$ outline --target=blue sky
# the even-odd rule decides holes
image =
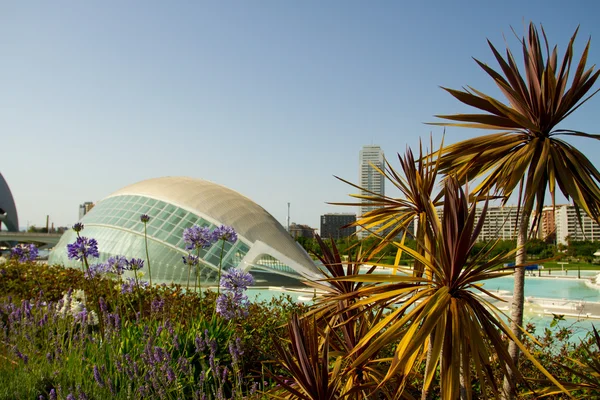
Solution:
[[[593,36],[589,65],[600,61],[600,5],[595,1],[552,1],[481,1],[375,2],[353,1],[276,1],[164,2],[160,1],[96,2],[0,2],[0,123],[2,154],[1,171],[12,190],[22,225],[44,225],[46,213],[57,226],[75,223],[80,202],[99,200],[127,184],[159,176],[187,176],[205,179],[230,187],[251,198],[285,224],[288,201],[291,205],[291,221],[318,227],[321,213],[357,211],[325,204],[347,200],[353,189],[333,178],[335,174],[356,183],[358,172],[358,152],[363,144],[379,144],[396,167],[395,155],[432,134],[438,144],[444,130],[423,124],[436,119],[432,116],[469,110],[439,88],[470,85],[491,95],[499,93],[471,57],[495,65],[485,38],[502,48],[505,38],[518,55],[511,26],[521,35],[528,20],[543,24],[551,42],[562,50],[578,24],[581,28],[576,52],[580,53],[587,38]],[[563,126],[600,134],[597,116],[600,100],[598,95],[574,114]],[[600,143],[573,140],[597,166],[600,161]],[[446,131],[446,143],[480,135],[478,131],[452,128]]]

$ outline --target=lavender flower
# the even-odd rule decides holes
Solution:
[[[244,353],[242,349],[241,348],[241,339],[238,337],[236,337],[235,341],[230,341],[229,344],[229,352],[232,358],[232,364],[234,365],[238,363],[241,357]]]
[[[24,364],[27,364],[29,359],[28,356],[22,353],[16,348],[15,347],[15,352],[16,356],[22,360],[23,360]]]
[[[98,242],[94,239],[89,239],[85,237],[77,237],[75,242],[67,245],[68,253],[68,259],[75,259],[80,261],[84,258],[92,257],[99,258],[98,246]]]
[[[107,313],[108,311],[108,307],[106,302],[103,297],[100,297],[99,302],[99,306],[100,310],[104,313]]]
[[[54,388],[52,388],[49,393],[49,400],[57,400],[57,396],[56,392]]]
[[[132,258],[131,260],[127,261],[127,265],[125,269],[135,271],[142,269],[144,265],[144,260],[140,259]]]
[[[142,223],[145,223],[149,222],[150,218],[150,216],[146,214],[142,214],[140,217],[140,219]]]
[[[231,291],[244,291],[250,286],[254,284],[254,279],[251,274],[240,269],[235,268],[231,268],[223,274],[221,278],[220,285],[225,289]]]
[[[214,242],[213,237],[209,229],[205,227],[201,227],[197,225],[185,229],[183,233],[183,238],[186,245],[186,250],[191,250],[205,248],[210,247]]]
[[[198,353],[203,351],[205,347],[205,344],[201,337],[202,336],[196,336],[195,341],[194,340],[197,354]]]
[[[164,299],[160,298],[162,299],[154,299],[151,304],[151,308],[152,312],[156,312],[157,313],[163,311],[164,305],[165,307],[165,303]]]
[[[174,382],[176,378],[176,376],[172,368],[170,366],[167,370],[167,379],[169,383]]]
[[[215,228],[212,234],[214,241],[222,240],[227,241],[234,244],[237,240],[237,234],[234,229],[230,226],[221,225],[220,227]]]
[[[16,258],[20,262],[34,261],[38,255],[38,251],[37,247],[33,244],[21,244],[16,246],[11,249],[11,258]]]
[[[74,224],[72,228],[75,232],[79,232],[83,230],[84,228],[84,227],[83,223],[79,222],[75,224]]]
[[[104,381],[101,376],[97,366],[95,365],[94,364],[93,371],[93,375],[95,380],[100,387],[104,387],[105,385]]]

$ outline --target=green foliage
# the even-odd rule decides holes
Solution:
[[[226,398],[262,398],[257,391],[254,395],[253,386],[262,390],[267,367],[280,376],[282,370],[265,363],[276,357],[274,344],[292,314],[305,311],[287,296],[250,305],[248,319],[227,322],[214,315],[215,293],[207,290],[202,297],[176,286],[156,286],[141,291],[139,296],[135,293],[122,293],[115,287],[119,282],[106,278],[94,278],[91,283],[84,280],[80,270],[33,263],[19,264],[12,261],[0,267],[0,331],[5,339],[0,343],[0,399],[47,398],[53,388],[63,400],[70,392],[77,398],[82,392],[89,398],[138,398],[142,392],[149,398],[194,398],[196,390],[204,391],[211,398],[221,391]],[[79,306],[68,307],[58,313],[65,291],[93,283],[98,296],[105,300],[108,309],[99,312],[103,324],[93,324],[94,318],[83,319],[67,310],[80,310]],[[94,365],[104,382],[103,387],[94,379]],[[241,352],[238,358],[232,357],[232,345]],[[203,351],[197,348],[198,338],[202,339]],[[119,315],[119,329],[115,327],[115,315]],[[214,342],[215,352],[211,353],[209,342]],[[223,379],[224,367],[228,368],[228,377]],[[143,313],[138,312],[141,301]]]
[[[587,262],[591,262],[594,257],[593,255],[600,247],[600,242],[596,242],[588,240],[584,241],[569,241],[566,254],[570,257],[574,257],[583,260]]]

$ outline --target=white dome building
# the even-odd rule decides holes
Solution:
[[[0,172],[0,224],[3,223],[6,227],[8,231],[17,232],[19,231],[18,221],[18,217],[14,200],[11,193],[10,189],[7,183]]]
[[[182,263],[182,256],[188,255],[182,238],[184,229],[197,225],[212,228],[221,225],[233,226],[238,235],[237,243],[225,243],[222,260],[223,270],[238,267],[251,272],[259,284],[276,284],[320,277],[314,262],[300,245],[296,243],[276,219],[261,207],[246,197],[230,189],[204,180],[182,177],[164,177],[139,182],[119,190],[96,204],[81,220],[85,227],[80,235],[97,239],[100,253],[100,262],[117,255],[146,259],[144,239],[144,226],[140,219],[141,214],[147,214],[151,217],[147,225],[147,232],[153,282],[162,283],[183,283],[187,281],[187,266]],[[222,242],[201,251],[201,278],[203,282],[215,282],[220,260]],[[74,267],[80,267],[80,263],[68,259],[66,245],[75,241],[76,233],[71,230],[64,234],[50,255],[49,262]]]

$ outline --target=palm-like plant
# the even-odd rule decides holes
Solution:
[[[438,115],[438,117],[453,121],[441,123],[439,125],[495,130],[500,132],[460,142],[446,147],[440,160],[441,172],[456,174],[461,179],[484,178],[475,190],[475,194],[483,194],[495,191],[507,200],[517,189],[521,211],[518,235],[516,265],[523,265],[526,258],[524,246],[530,226],[530,217],[534,215],[534,223],[541,212],[548,189],[554,205],[557,186],[567,198],[572,198],[579,214],[581,209],[596,220],[600,220],[600,173],[582,153],[559,137],[574,136],[596,139],[600,136],[567,129],[558,129],[556,126],[599,91],[591,91],[600,73],[586,66],[590,42],[588,41],[571,78],[570,74],[574,59],[573,47],[577,34],[575,30],[560,64],[556,47],[550,52],[545,32],[542,27],[543,43],[535,25],[530,23],[528,37],[521,40],[525,74],[521,73],[509,48],[504,58],[488,40],[490,47],[502,71],[498,72],[476,59],[479,65],[494,81],[508,101],[508,105],[470,87],[463,90],[444,89],[460,101],[481,111],[477,114]],[[523,305],[524,267],[515,271],[514,301],[511,310],[512,328],[515,336],[519,337],[523,318]],[[515,364],[518,357],[518,348],[511,343],[510,352]],[[508,390],[509,375],[504,384]]]
[[[343,278],[361,275],[361,266],[374,264],[370,256],[372,249],[363,250],[362,245],[357,248],[354,254],[350,254],[343,260],[334,241],[330,242],[330,247],[317,235],[316,239],[323,255],[317,256],[322,265],[323,279],[329,282],[312,281],[307,284],[321,291],[321,296],[317,299],[313,308],[303,316],[303,319],[313,320],[316,325],[320,327],[322,340],[326,337],[331,350],[332,357],[341,357],[342,361],[340,396],[349,399],[361,399],[371,396],[382,398],[393,398],[393,392],[386,387],[379,387],[384,375],[377,362],[373,362],[377,355],[375,354],[370,358],[363,358],[361,363],[353,363],[362,354],[361,350],[355,352],[356,347],[361,340],[382,317],[383,309],[372,310],[369,306],[353,307],[359,299],[358,294],[360,290],[375,284],[349,281]],[[374,265],[364,273],[369,276],[376,270]]]
[[[431,339],[432,345],[431,362],[427,365],[424,378],[423,391],[429,389],[439,365],[441,393],[442,398],[454,399],[459,397],[460,383],[462,374],[463,389],[468,399],[472,394],[471,381],[477,380],[481,384],[481,397],[497,397],[499,390],[496,386],[490,361],[492,354],[501,359],[501,369],[514,366],[503,341],[502,333],[512,339],[524,353],[558,388],[562,387],[526,350],[519,340],[511,331],[490,299],[500,300],[480,286],[482,281],[509,274],[503,265],[514,253],[491,257],[492,244],[474,257],[468,258],[485,220],[487,205],[483,208],[480,220],[476,223],[474,206],[469,209],[466,196],[454,176],[446,179],[444,191],[445,195],[443,214],[441,221],[434,208],[427,212],[426,219],[430,223],[436,245],[432,257],[426,257],[400,243],[394,243],[401,249],[420,261],[431,273],[431,277],[420,277],[397,275],[369,275],[349,277],[343,279],[358,282],[380,282],[359,289],[357,295],[363,298],[349,308],[394,306],[392,310],[360,340],[352,353],[361,353],[354,360],[352,365],[358,365],[379,352],[390,343],[397,343],[390,366],[383,381],[410,373],[424,357]],[[526,382],[517,371],[516,381]],[[472,365],[477,376],[471,376]]]

